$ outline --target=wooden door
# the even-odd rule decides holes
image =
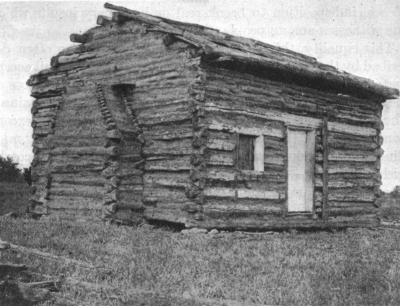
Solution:
[[[315,131],[295,130],[289,128],[287,141],[288,149],[288,193],[287,197],[288,205],[288,212],[312,212],[313,208],[314,178],[315,139]]]

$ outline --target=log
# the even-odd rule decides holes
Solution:
[[[154,140],[146,144],[143,148],[143,154],[149,157],[159,155],[190,155],[193,151],[192,140],[188,138],[189,139],[184,139],[173,141],[162,141]]]
[[[184,188],[188,183],[189,182],[187,174],[176,173],[175,173],[168,174],[145,174],[143,178],[143,183],[147,185],[151,185],[155,187],[159,186],[166,187]]]
[[[238,198],[257,199],[269,199],[274,200],[284,198],[284,194],[281,194],[275,191],[254,190],[248,189],[240,189],[238,190],[237,191],[237,196]]]
[[[349,216],[360,217],[363,215],[370,215],[376,213],[378,210],[376,208],[370,207],[361,207],[357,206],[359,207],[350,207],[346,208],[338,207],[330,207],[329,215],[332,217],[344,216],[349,217]]]
[[[264,163],[266,164],[281,165],[285,165],[285,158],[283,157],[272,157],[267,155],[267,156],[264,157]]]
[[[206,102],[204,107],[207,111],[219,113],[226,113],[237,116],[244,115],[256,118],[263,118],[269,120],[277,121],[281,121],[288,125],[290,125],[307,128],[312,128],[319,129],[322,125],[322,120],[320,119],[309,117],[290,114],[283,112],[274,111],[272,110],[268,112],[258,113],[254,111],[249,110],[244,107],[242,109],[233,107],[233,106],[229,109],[222,108],[217,104],[213,102]],[[363,127],[347,124],[335,122],[329,122],[328,125],[329,130],[336,132],[358,135],[363,136],[377,136],[377,130],[372,128],[367,127]]]
[[[109,26],[111,23],[111,19],[105,16],[99,15],[97,18],[96,23],[97,25],[104,26]]]
[[[111,146],[106,148],[102,147],[72,147],[64,148],[60,147],[56,148],[51,151],[52,155],[99,155],[118,156],[119,154],[119,148],[115,146]]]
[[[211,155],[209,159],[207,160],[207,164],[210,165],[229,166],[233,166],[235,162],[235,156],[232,154],[226,154],[219,152],[221,154],[215,154]]]
[[[173,189],[159,186],[157,187],[151,186],[153,185],[147,186],[145,183],[143,190],[142,197],[143,195],[143,201],[148,201],[148,199],[156,199],[157,203],[165,203],[172,206],[174,204],[186,203],[188,200],[183,189]]]
[[[376,197],[373,190],[372,191],[367,189],[333,189],[335,190],[331,190],[328,196],[329,204],[331,201],[344,202],[369,202],[371,203],[375,201]],[[322,195],[320,192],[316,192],[315,195],[316,196],[315,200],[317,201],[321,201],[322,199]]]
[[[93,172],[94,173],[87,172],[85,173],[80,173],[79,175],[63,174],[60,173],[52,175],[52,183],[57,183],[61,185],[66,184],[76,185],[89,186],[103,186],[106,181],[102,176],[99,176],[99,173]]]
[[[330,150],[329,153],[328,157],[328,161],[332,161],[355,162],[374,162],[377,160],[377,156],[380,152],[369,151],[369,152],[350,150]],[[316,161],[323,161],[323,154],[317,153],[315,157]]]
[[[336,149],[336,150],[340,149],[351,150],[368,151],[372,151],[377,148],[378,148],[378,145],[374,142],[373,141],[368,139],[369,142],[361,141],[358,140],[355,136],[352,140],[350,136],[346,139],[338,139],[337,137],[331,136],[333,137],[329,137],[329,144],[332,149]]]
[[[61,184],[54,182],[52,182],[50,193],[51,195],[68,196],[74,196],[94,198],[102,198],[104,190],[103,187],[97,186],[69,185],[71,184]]]
[[[12,244],[10,242],[11,249],[14,251],[25,253],[29,253],[30,254],[48,259],[65,262],[67,264],[71,264],[76,265],[83,268],[94,269],[104,270],[109,271],[109,269],[95,266],[85,262],[72,259],[61,256],[54,255],[50,253],[44,252],[34,249],[18,245]]]
[[[207,197],[228,197],[235,198],[236,194],[236,190],[227,188],[209,188],[204,190],[204,195]]]
[[[122,137],[122,135],[120,131],[118,130],[109,130],[108,132],[107,130],[107,135],[106,137],[110,139],[121,139]]]
[[[217,138],[213,138],[213,135],[210,135],[206,144],[207,147],[211,149],[227,151],[233,151],[236,146],[236,141],[233,134],[231,137],[224,139]]]
[[[65,196],[57,195],[49,195],[48,208],[51,210],[55,210],[60,209],[64,210],[81,211],[90,211],[88,210],[96,211],[100,211],[103,204],[103,197],[95,198],[85,197],[70,195]]]
[[[116,174],[119,179],[125,179],[143,175],[144,171],[140,170],[141,169],[129,168],[127,167],[123,169],[118,169],[118,170],[116,173]]]
[[[146,159],[145,170],[148,171],[187,171],[187,172],[192,169],[192,165],[190,163],[190,156],[185,156],[181,157],[177,157],[173,158],[167,157],[162,157],[155,159],[148,158]]]
[[[235,171],[229,168],[230,169],[223,169],[223,170],[219,168],[217,169],[212,169],[208,168],[206,174],[206,178],[210,179],[211,180],[216,180],[227,181],[227,182],[231,181],[235,181],[236,175]]]
[[[241,126],[246,123],[242,121],[240,127],[235,120],[222,120],[222,118],[219,120],[210,117],[210,124],[208,127],[210,130],[225,131],[232,133],[237,133],[241,134],[258,136],[261,135],[265,135],[280,138],[284,138],[284,133],[282,128],[276,128],[270,125],[264,121],[263,125],[259,127],[247,127]],[[217,114],[213,113],[213,117]]]
[[[61,282],[59,281],[40,281],[42,282],[38,282],[24,283],[23,285],[30,288],[36,288],[45,289],[51,292],[56,292],[60,291]]]
[[[143,133],[146,139],[153,140],[169,140],[187,138],[191,138],[193,135],[192,126],[188,124],[186,125],[182,125],[177,128],[174,125],[173,127],[167,126],[162,127],[162,129],[152,129],[148,131],[144,131]]]
[[[376,142],[378,146],[382,146],[384,140],[382,136],[378,136],[376,140]]]
[[[111,21],[116,23],[118,24],[122,24],[129,21],[136,20],[133,17],[128,14],[121,12],[113,12],[112,15]]]
[[[56,107],[62,103],[63,99],[62,97],[54,97],[50,98],[46,98],[40,99],[34,101],[33,104],[37,109],[43,109],[45,108]]]
[[[212,200],[208,200],[208,204],[203,205],[203,209],[209,212],[213,212],[215,214],[224,214],[227,216],[236,214],[241,216],[262,215],[268,215],[272,214],[277,215],[281,215],[282,209],[282,203],[278,201],[258,201],[251,203],[244,202],[243,200],[236,202],[220,200],[213,202]]]
[[[80,43],[84,44],[84,43],[88,42],[88,36],[79,34],[71,34],[70,37],[70,41],[76,43]]]
[[[328,188],[345,188],[366,187],[372,187],[376,186],[376,181],[372,178],[359,179],[357,177],[345,179],[344,178],[334,179],[331,176],[328,183]],[[315,178],[315,187],[323,187],[323,180],[320,178]]]
[[[375,155],[380,158],[383,156],[384,152],[385,151],[381,148],[379,148],[375,150]]]
[[[375,168],[375,164],[369,165],[372,163],[342,163],[338,164],[338,163],[333,164],[329,166],[328,173],[331,174],[348,173],[348,174],[352,173],[357,174],[374,174],[378,171]],[[315,167],[315,171],[318,175],[323,173],[323,167],[320,165],[316,164]]]

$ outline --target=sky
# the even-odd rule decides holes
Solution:
[[[202,24],[230,34],[247,37],[289,49],[315,57],[321,62],[332,65],[340,69],[391,87],[400,88],[400,0],[373,1],[349,0],[311,0],[283,1],[253,0],[243,1],[221,0],[134,0],[127,2],[109,0],[111,3],[147,13],[181,21]],[[32,148],[31,108],[33,100],[26,82],[30,75],[50,67],[50,58],[66,47],[73,45],[68,38],[71,33],[82,33],[95,26],[98,15],[111,16],[111,11],[104,9],[104,1],[88,1],[48,2],[38,1],[24,2],[16,1],[8,2],[0,1],[0,156],[12,156],[22,167],[28,167],[33,157]],[[385,102],[382,116],[385,127],[381,134],[384,138],[382,163],[383,191],[390,191],[400,183],[400,124],[397,119],[400,115],[400,100],[390,100]]]

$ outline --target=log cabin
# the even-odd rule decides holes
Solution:
[[[31,76],[27,82],[35,99],[32,106],[33,148],[31,202],[29,209],[32,213],[65,216],[95,216],[131,223],[154,220],[178,223],[188,228],[251,229],[255,230],[305,228],[371,227],[379,222],[380,168],[383,123],[381,119],[383,101],[399,98],[399,91],[347,73],[302,54],[251,39],[233,36],[208,27],[166,19],[106,3],[105,7],[113,11],[111,17],[99,16],[95,27],[82,34],[72,34],[69,39],[76,44],[62,51],[51,59],[50,68]]]

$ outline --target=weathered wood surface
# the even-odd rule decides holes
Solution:
[[[375,174],[378,172],[375,168],[375,164],[373,163],[350,163],[348,162],[344,163],[331,162],[328,171],[329,174],[336,174],[340,173],[347,174],[345,173],[366,174]],[[323,172],[323,167],[320,165],[316,164],[315,169],[317,174],[322,174]]]
[[[63,173],[53,174],[52,177],[52,184],[56,184],[57,183],[62,185],[65,184],[77,185],[90,186],[104,186],[105,182],[106,182],[104,178],[99,175],[99,172],[86,172],[82,172],[77,174],[75,173],[71,174],[67,173]]]
[[[329,180],[330,168],[331,166],[329,162],[329,153],[330,149],[329,144],[329,132],[328,121],[325,117],[323,120],[322,135],[323,162],[322,165],[322,189],[323,187],[322,194],[322,216],[323,220],[327,220],[329,213]],[[318,201],[319,200],[317,196],[315,196],[314,201]],[[319,170],[318,165],[315,170]],[[320,171],[314,171],[318,173]],[[319,195],[316,192],[315,195]]]
[[[313,120],[312,118],[320,118],[324,113],[329,112],[332,119],[330,120],[329,125],[330,130],[351,134],[368,135],[377,135],[370,126],[379,121],[377,110],[370,110],[368,115],[364,115],[358,119],[360,108],[365,108],[368,104],[373,106],[375,102],[364,100],[364,105],[354,98],[347,98],[345,108],[342,107],[343,103],[338,95],[331,95],[318,91],[306,92],[306,97],[304,97],[304,88],[300,87],[292,86],[290,91],[281,89],[289,86],[285,84],[272,82],[267,80],[243,74],[238,76],[226,70],[222,69],[208,68],[207,86],[206,97],[215,103],[226,110],[236,110],[237,113],[255,116],[253,113],[264,114],[263,109],[270,110],[267,119],[285,121],[289,124],[294,125],[308,125],[310,127],[317,127],[322,125],[322,122]],[[312,108],[302,108],[298,101],[307,102]],[[238,89],[235,82],[239,82],[243,85]],[[336,110],[332,111],[331,104],[336,104]],[[308,120],[302,116],[305,112],[310,118]],[[352,124],[360,124],[365,126],[365,128],[361,128]],[[254,96],[247,94],[249,89],[255,94]],[[284,110],[285,113],[281,114],[275,110]],[[347,114],[340,117],[336,118],[336,115]],[[251,108],[251,112],[245,111]],[[329,104],[325,103],[328,98]],[[370,116],[369,120],[365,116]],[[368,121],[372,124],[368,126]],[[214,104],[207,104],[211,106]]]
[[[51,153],[53,155],[91,155],[89,156],[96,155],[102,155],[115,156],[119,155],[119,148],[115,146],[105,147],[99,147],[95,146],[91,147],[87,146],[88,147],[58,147],[52,150]]]
[[[248,74],[235,74],[227,70],[203,66],[199,68],[200,58],[189,60],[184,52],[188,43],[200,43],[199,38],[180,30],[173,35],[182,35],[186,42],[178,42],[172,37],[167,49],[162,41],[164,33],[150,32],[145,35],[143,26],[133,22],[110,28],[110,21],[100,17],[101,26],[81,36],[85,43],[62,52],[54,58],[52,68],[32,77],[33,95],[38,97],[33,107],[36,144],[35,154],[40,184],[47,183],[42,178],[52,172],[53,179],[49,202],[49,209],[100,210],[100,195],[128,205],[129,200],[141,202],[140,193],[142,189],[147,203],[153,210],[149,215],[177,220],[186,220],[185,212],[181,212],[184,202],[200,201],[201,190],[214,186],[222,196],[216,198],[221,200],[241,198],[244,203],[256,203],[261,205],[263,201],[284,201],[285,167],[285,124],[322,129],[321,114],[329,114],[330,120],[328,124],[332,149],[328,158],[332,166],[330,175],[351,174],[377,174],[377,159],[381,154],[379,140],[381,107],[378,101],[347,97],[262,79]],[[234,169],[236,152],[235,132],[257,136],[264,135],[264,174],[238,172]],[[358,196],[348,195],[343,189],[375,187],[370,178],[351,178],[333,180],[328,187],[340,190],[335,199],[355,201]],[[111,84],[136,84],[130,101],[124,101],[120,94],[113,91]],[[322,151],[317,135],[316,185],[319,189]],[[193,184],[192,190],[200,190],[196,199],[185,199],[184,190],[189,179]],[[95,82],[103,87],[103,98],[96,96]],[[106,165],[109,159],[118,159],[119,166],[115,168]],[[298,55],[288,55],[285,50],[285,56],[294,56],[298,60],[308,62],[309,58]],[[38,197],[48,196],[46,189],[41,187],[37,192]],[[60,106],[62,111],[55,122],[52,117]],[[62,107],[60,95],[66,92],[67,101]],[[115,185],[109,181],[118,176],[119,182]],[[229,38],[228,44],[236,45],[235,38]],[[276,56],[283,50],[275,49],[272,53]],[[206,133],[200,132],[202,126],[208,126]],[[46,145],[40,139],[53,139]],[[145,15],[136,20],[148,21]],[[127,208],[125,216],[133,217]],[[127,18],[122,14],[114,14],[119,18]],[[88,175],[78,177],[83,170]],[[189,53],[198,57],[197,51]],[[43,168],[49,162],[51,167]],[[70,201],[68,195],[75,197]]]
[[[329,202],[331,201],[346,202],[374,202],[376,198],[376,196],[373,190],[362,188],[356,189],[336,189],[330,190],[327,197]],[[316,201],[322,201],[322,193],[316,192]]]
[[[90,197],[86,197],[70,195],[50,195],[48,204],[47,204],[50,209],[59,209],[75,211],[76,214],[79,214],[79,211],[91,210],[98,211],[100,210],[103,204],[103,197],[94,198]]]
[[[186,156],[182,157],[163,157],[152,159],[147,159],[145,165],[145,170],[148,171],[176,171],[180,172],[184,171],[188,171],[192,168],[190,162],[190,156]]]
[[[219,57],[225,57],[234,58],[245,63],[252,63],[269,68],[285,71],[304,78],[317,79],[323,78],[324,82],[333,84],[347,92],[349,88],[358,91],[364,91],[383,96],[386,98],[397,98],[399,94],[398,90],[379,85],[369,80],[341,72],[333,67],[319,63],[313,58],[288,50],[271,46],[260,42],[256,42],[249,39],[240,38],[229,35],[229,40],[227,35],[214,29],[200,30],[188,24],[173,22],[169,20],[133,11],[127,9],[106,4],[106,7],[119,11],[121,13],[113,13],[114,21],[122,22],[132,20],[136,20],[164,30],[162,32],[172,33],[178,37],[190,42],[197,46],[202,45],[206,53],[218,54]]]
[[[327,221],[317,220],[313,219],[312,214],[308,215],[297,215],[291,216],[289,213],[286,218],[282,219],[281,214],[267,214],[257,217],[257,214],[251,214],[247,216],[241,212],[234,217],[230,217],[228,221],[226,212],[221,212],[205,209],[203,212],[203,219],[198,221],[190,219],[184,224],[188,227],[200,227],[210,229],[216,228],[223,229],[235,228],[236,229],[249,229],[256,228],[264,230],[277,229],[302,228],[328,228],[332,226],[336,228],[347,227],[373,227],[379,224],[376,214],[365,214],[357,216],[347,216],[329,217]]]
[[[42,257],[53,260],[65,262],[67,264],[71,264],[79,266],[79,267],[92,269],[109,270],[104,268],[95,266],[86,262],[76,260],[68,258],[61,256],[57,256],[50,253],[44,252],[34,249],[10,243],[11,249],[14,251],[32,254],[36,256]]]
[[[52,181],[50,194],[52,195],[65,196],[74,196],[94,198],[101,198],[103,197],[104,189],[104,185],[102,186],[89,186],[61,183],[53,182]]]

